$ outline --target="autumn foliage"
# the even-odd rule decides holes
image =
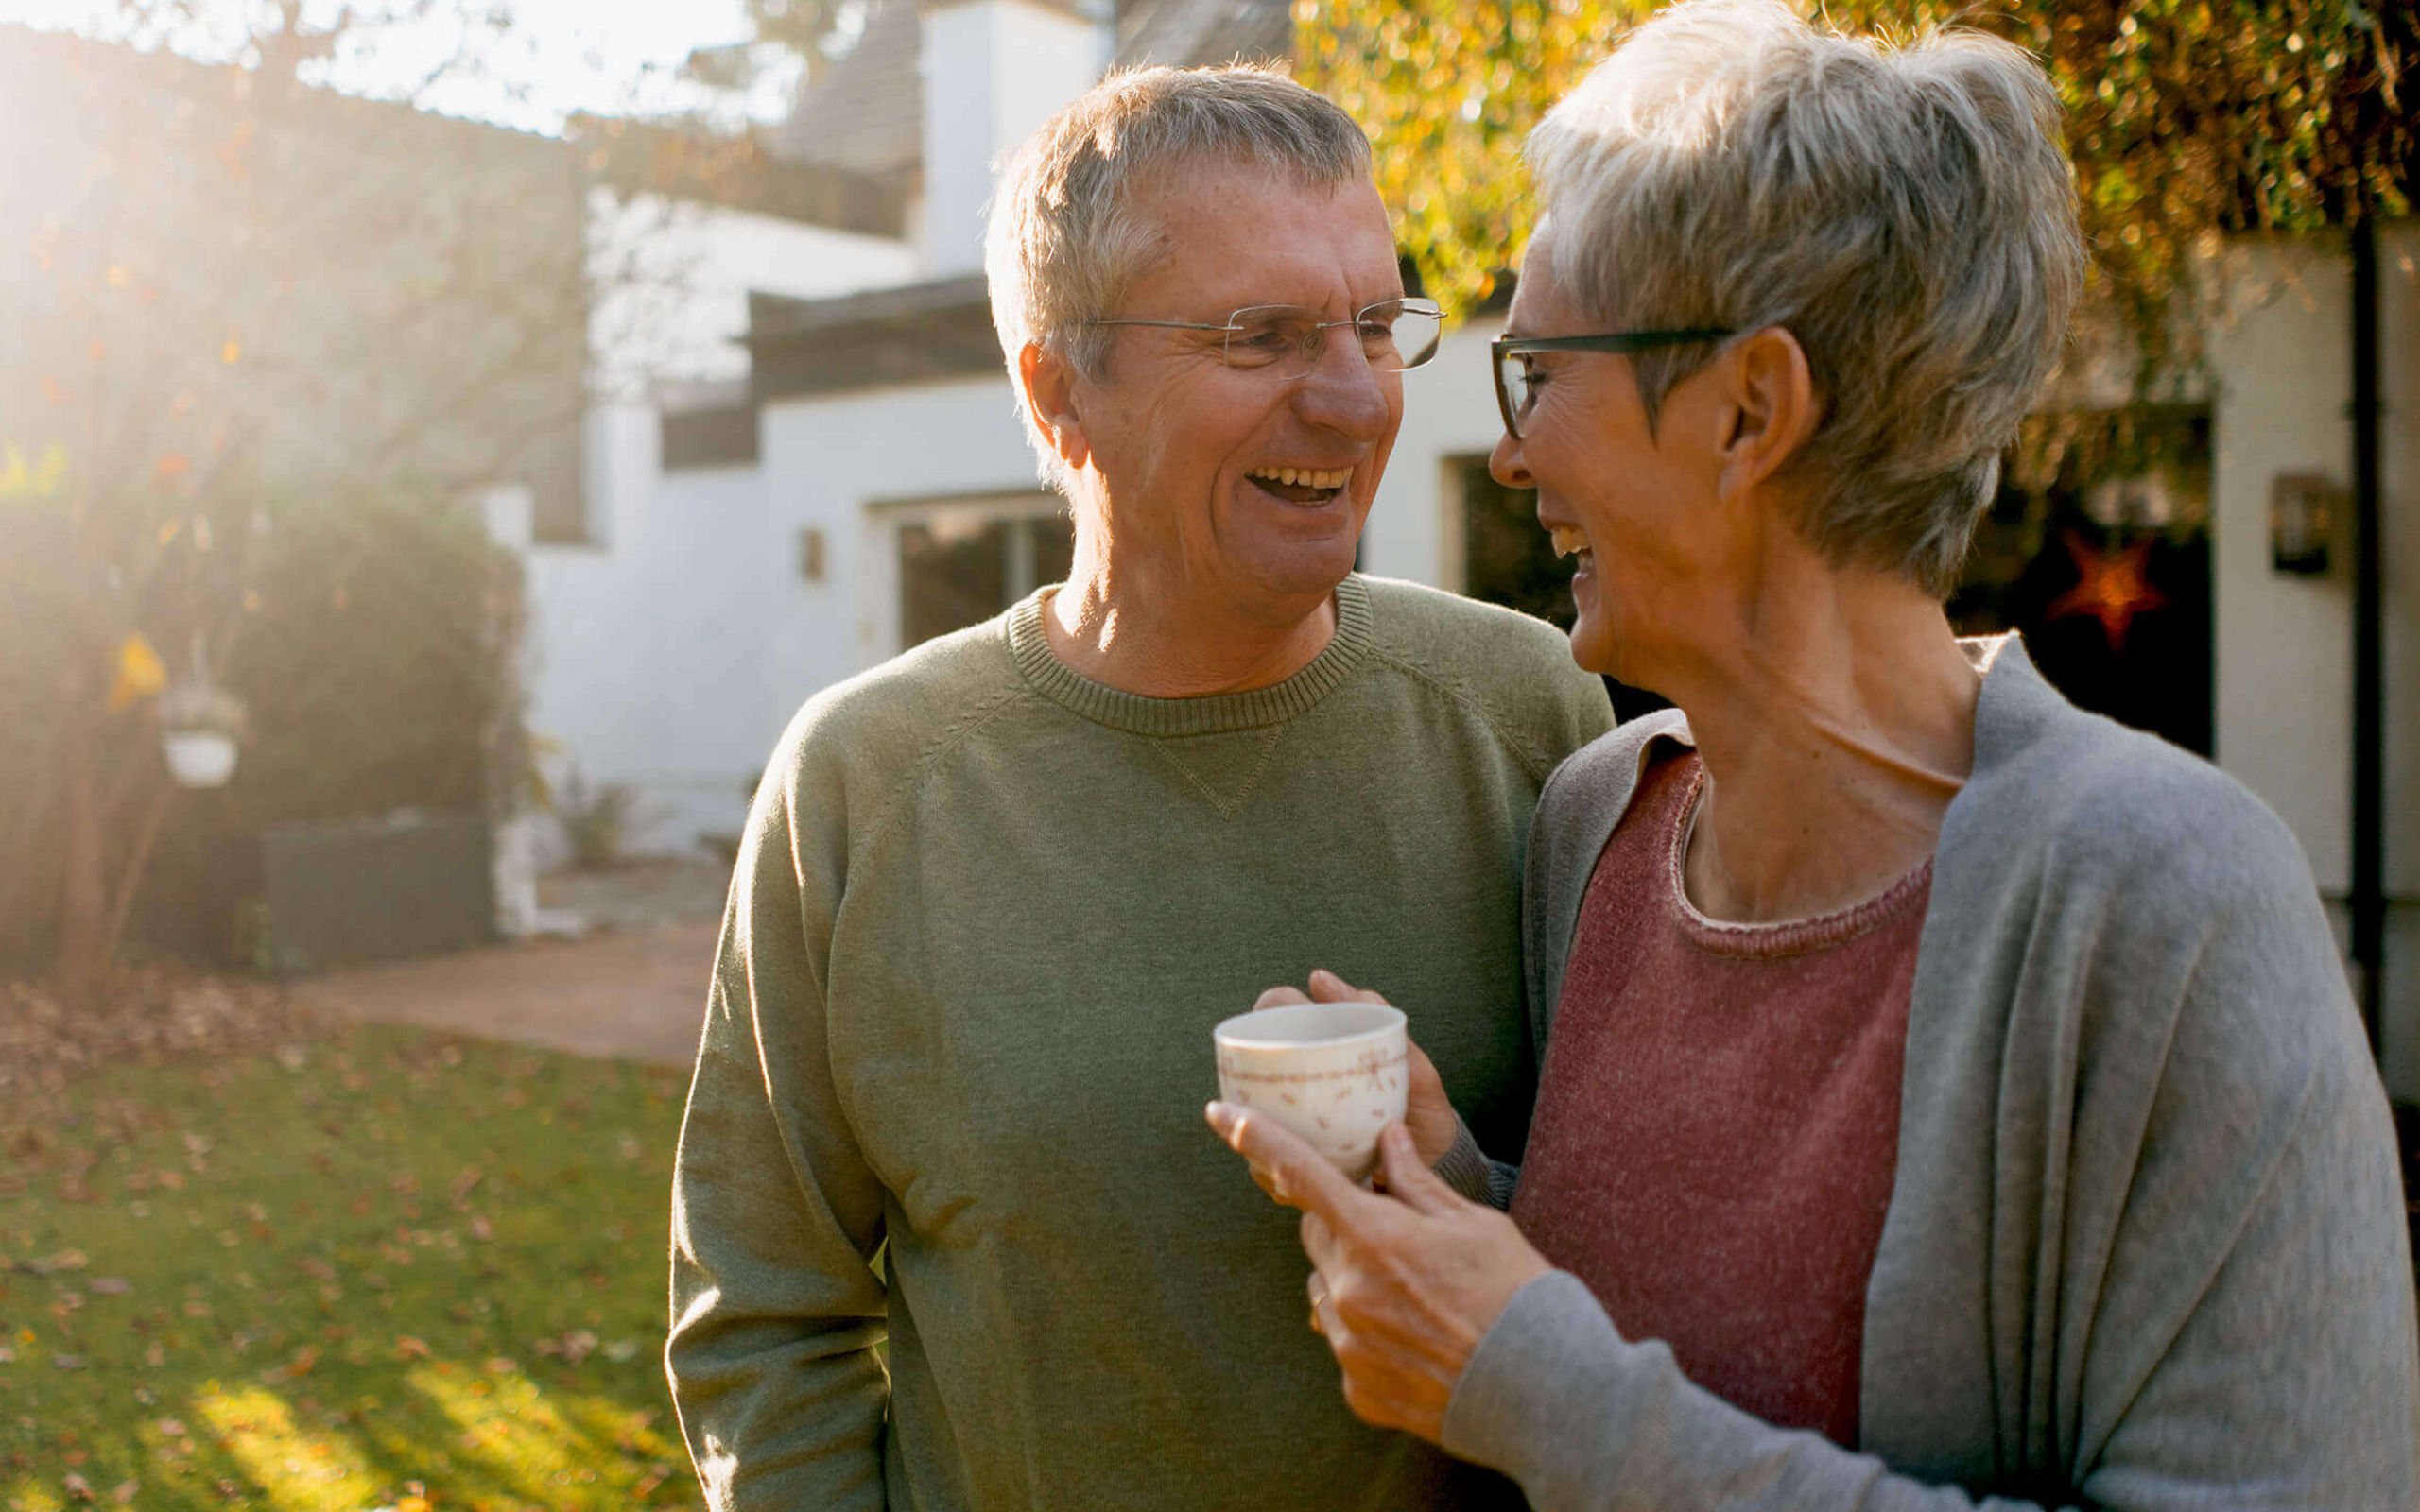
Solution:
[[[2247,231],[2311,232],[2357,218],[2407,215],[2420,157],[2419,7],[2329,0],[2015,0],[1991,7],[1930,0],[1838,0],[1822,10],[1832,25],[1904,38],[1927,28],[1958,24],[2007,37],[2046,60],[2065,105],[2084,227],[2096,253],[2103,298],[2123,317],[2150,358],[2146,378],[2197,356],[2178,305],[2193,298],[2192,264],[2218,233]],[[1380,184],[1431,292],[1460,310],[1482,301],[1518,258],[1530,215],[1517,151],[1527,131],[1627,30],[1658,8],[1642,0],[1305,0],[1295,9],[1300,77],[1334,98],[1372,131]]]

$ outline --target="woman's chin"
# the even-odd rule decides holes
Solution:
[[[1612,671],[1613,649],[1610,636],[1604,632],[1599,617],[1591,613],[1589,608],[1582,608],[1569,634],[1571,654],[1575,664],[1584,671],[1609,676]]]

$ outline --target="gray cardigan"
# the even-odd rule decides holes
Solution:
[[[2247,791],[2202,761],[2066,703],[2010,638],[1969,647],[1984,666],[1971,781],[1946,811],[1912,990],[1894,1187],[1868,1290],[1862,1357],[1860,1452],[1762,1423],[1687,1382],[1661,1343],[1624,1340],[1577,1279],[1556,1271],[1526,1286],[1477,1348],[1443,1421],[1447,1449],[1514,1476],[1539,1509],[1865,1508],[2004,1506],[2414,1508],[2420,1497],[2420,1354],[2403,1197],[2389,1116],[2305,858],[2287,829]],[[1546,787],[1534,818],[1525,902],[1530,1012],[1543,1047],[1590,870],[1632,796],[1651,741],[1689,738],[1678,713],[1628,724],[1571,757]]]

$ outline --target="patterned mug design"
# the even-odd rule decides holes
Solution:
[[[1376,1140],[1386,1124],[1403,1119],[1407,1100],[1409,1051],[1402,1014],[1380,1004],[1297,1005],[1238,1016],[1220,1024],[1216,1034],[1216,1060],[1222,1100],[1269,1115],[1310,1143],[1352,1179],[1365,1178],[1376,1164]]]

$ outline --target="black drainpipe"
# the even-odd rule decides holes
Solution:
[[[2358,969],[2360,1009],[2374,1056],[2380,1047],[2384,976],[2382,576],[2377,252],[2376,221],[2364,214],[2352,222],[2352,390],[2354,504],[2357,530],[2355,556],[2351,901],[2352,955]]]

